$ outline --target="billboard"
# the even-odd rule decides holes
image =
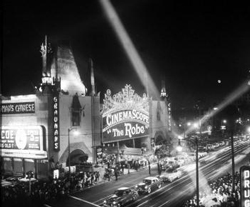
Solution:
[[[43,130],[41,126],[2,126],[0,129],[1,134],[0,145],[0,152],[1,156],[15,157],[26,158],[35,158],[39,159],[48,157],[47,156],[47,152],[44,151],[44,135]]]
[[[149,132],[149,108],[148,99],[145,94],[141,97],[134,93],[130,85],[126,85],[122,91],[115,95],[111,96],[111,91],[107,90],[105,96],[102,114],[102,120],[103,142],[112,142],[143,137],[148,136]]]

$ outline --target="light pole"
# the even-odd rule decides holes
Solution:
[[[199,169],[198,162],[199,164],[198,159],[198,137],[195,138],[196,148],[196,188],[197,202],[197,207],[199,207]]]
[[[199,150],[198,143],[198,136],[195,137],[196,151],[196,191],[197,203],[197,207],[199,207],[199,162],[198,157],[199,159],[198,152],[198,148]],[[195,123],[194,125],[197,129],[199,126],[199,136],[201,139],[201,121],[200,119],[199,124]]]
[[[234,179],[235,175],[235,164],[234,155],[235,157],[234,152],[234,125],[232,120],[231,122],[230,128],[231,144],[231,152],[232,168],[232,192],[235,192],[235,177]]]

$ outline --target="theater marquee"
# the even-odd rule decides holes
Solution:
[[[47,153],[44,148],[44,135],[43,130],[41,126],[22,126],[4,127],[4,126],[0,128],[1,135],[0,144],[0,155],[3,156],[13,157],[28,158],[35,158],[40,159],[45,158],[47,157]]]
[[[126,85],[124,89],[120,92],[112,96],[111,95],[111,91],[107,90],[105,96],[102,114],[103,124],[103,142],[110,142],[122,140],[133,139],[148,136],[149,122],[149,110],[148,99],[145,94],[141,97],[134,93],[130,85]]]

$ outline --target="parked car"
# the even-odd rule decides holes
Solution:
[[[139,196],[136,190],[133,189],[128,187],[121,187],[114,191],[114,193],[105,200],[104,201],[102,206],[109,207],[119,207],[123,206],[128,203],[132,201],[135,201]]]
[[[161,181],[165,183],[168,182],[172,182],[177,179],[181,177],[183,175],[183,171],[179,169],[177,169],[173,170],[171,173],[171,171],[165,172],[158,176],[158,177]]]
[[[155,177],[148,177],[144,179],[143,178],[143,182],[139,183],[136,187],[137,190],[139,195],[142,194],[148,193],[148,194],[152,192],[154,190],[161,188],[162,184],[162,182],[159,178]]]

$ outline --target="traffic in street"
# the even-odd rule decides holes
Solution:
[[[130,206],[128,207],[137,206],[148,206],[152,207],[171,206],[181,207],[186,201],[194,196],[196,188],[195,177],[195,163],[189,163],[191,164],[184,165],[178,168],[178,170],[183,172],[179,178],[163,182],[163,179],[158,174],[157,164],[151,165],[151,175],[149,175],[148,168],[141,169],[137,172],[119,176],[118,180],[113,180],[101,183],[70,195],[68,198],[55,202],[46,203],[46,207],[90,206]],[[230,146],[223,146],[214,151],[210,152],[204,157],[199,159],[199,176],[200,192],[209,191],[210,188],[208,183],[227,173],[231,173],[231,150]],[[249,163],[250,150],[249,145],[249,140],[235,143],[235,170],[238,171],[241,166]],[[142,185],[145,178],[150,178],[153,184],[147,186],[147,187],[143,194],[138,192],[139,186]],[[133,192],[130,198],[126,193],[119,195],[122,198],[116,199],[114,192],[120,189],[128,189]],[[114,201],[108,205],[107,201],[111,196]],[[124,203],[120,203],[118,202],[124,198]],[[125,196],[129,197],[129,199],[125,200]],[[154,181],[156,185],[153,188]],[[164,171],[161,175],[165,175]]]

